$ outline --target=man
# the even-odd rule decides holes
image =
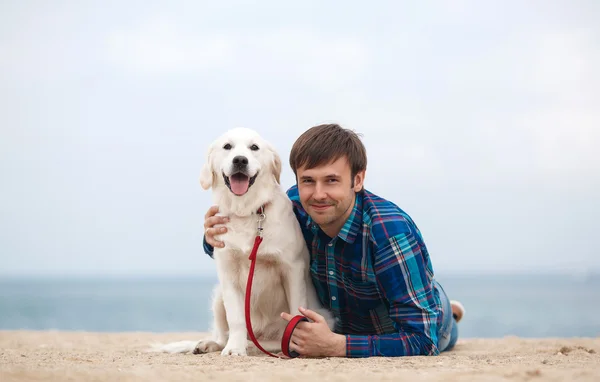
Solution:
[[[356,134],[335,124],[316,126],[303,133],[293,145],[290,155],[290,164],[296,176],[297,185],[287,191],[311,255],[310,268],[312,279],[322,304],[333,312],[338,322],[333,333],[319,314],[302,308],[300,312],[313,321],[300,323],[293,334],[290,348],[305,356],[336,356],[357,357],[382,356],[436,355],[453,347],[458,337],[457,324],[464,312],[461,303],[451,303],[442,288],[435,280],[431,261],[419,229],[408,215],[393,203],[375,195],[364,188],[367,160],[365,147]],[[211,256],[214,246],[222,247],[223,243],[215,240],[213,236],[227,231],[224,227],[213,227],[226,221],[224,217],[215,216],[217,210],[213,206],[206,214],[204,251]],[[288,321],[293,317],[287,312],[282,312],[282,318]]]

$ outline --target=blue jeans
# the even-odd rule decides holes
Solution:
[[[435,285],[439,293],[442,306],[443,316],[443,322],[438,333],[438,347],[440,352],[452,350],[458,338],[458,326],[453,316],[450,301],[442,286],[435,280]]]

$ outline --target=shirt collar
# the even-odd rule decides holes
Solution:
[[[337,236],[351,245],[355,240],[360,231],[361,227],[363,209],[362,208],[363,192],[361,191],[356,193],[355,202],[352,211],[344,225]]]

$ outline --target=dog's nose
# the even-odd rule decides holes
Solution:
[[[238,165],[247,165],[248,163],[248,159],[244,156],[235,156],[233,160],[233,164]]]

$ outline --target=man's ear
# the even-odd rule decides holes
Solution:
[[[276,151],[272,148],[271,147],[271,151],[273,156],[272,164],[272,168],[273,174],[277,183],[280,184],[281,166],[282,166],[280,157],[279,156]]]
[[[216,181],[216,175],[212,168],[212,156],[213,148],[211,147],[208,152],[207,159],[201,170],[200,177],[200,184],[203,189],[207,190],[213,186]]]
[[[360,171],[354,176],[353,183],[353,188],[355,192],[357,192],[361,191],[364,187],[364,182],[366,174],[366,170],[362,170],[364,171]]]

